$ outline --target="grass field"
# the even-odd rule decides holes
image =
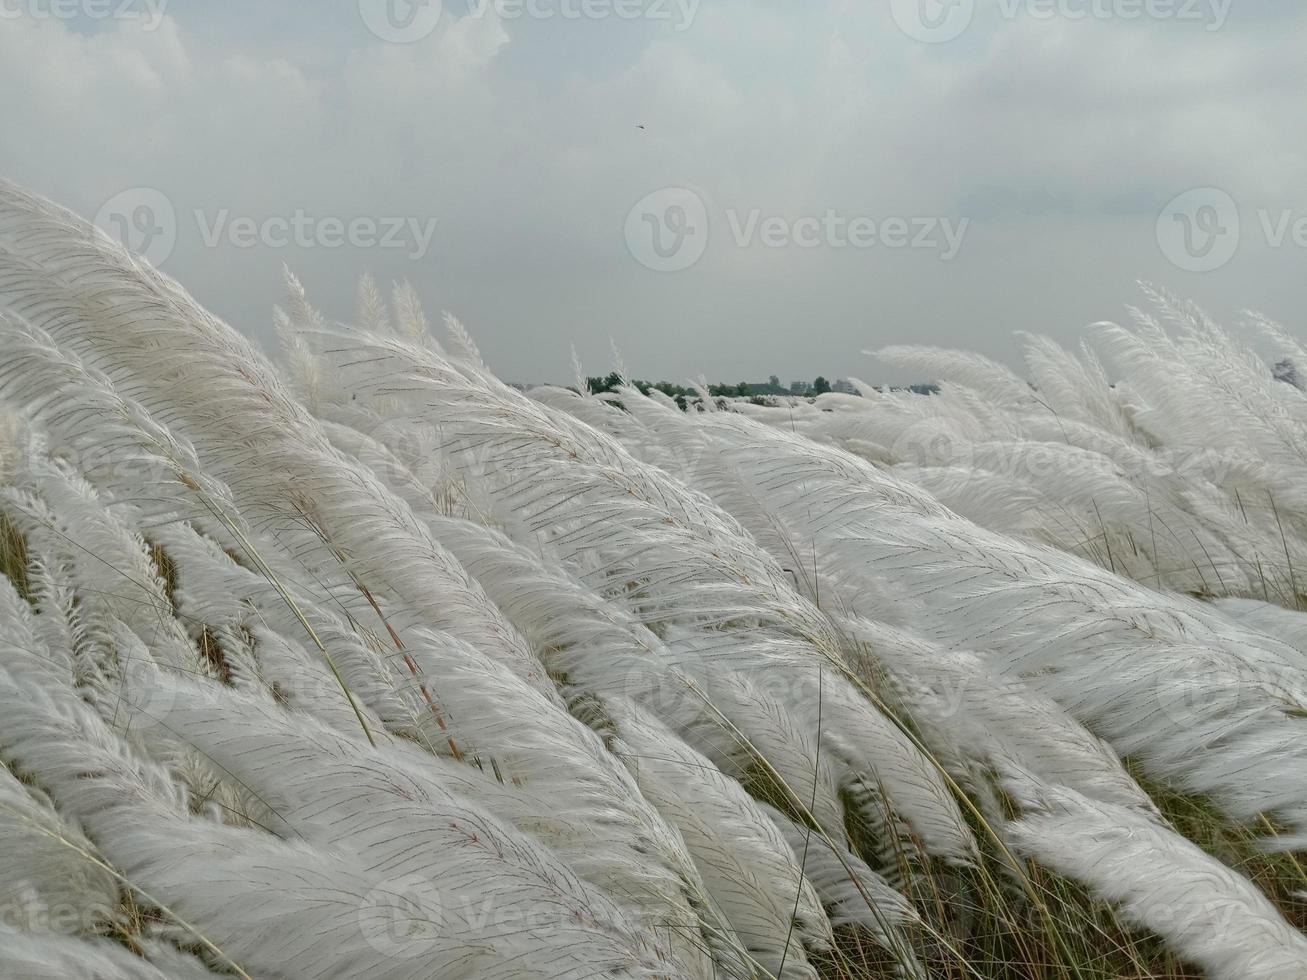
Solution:
[[[462,325],[448,317],[438,341],[407,286],[387,298],[366,278],[352,326],[328,326],[292,277],[276,323],[282,347],[272,358],[78,219],[9,185],[0,185],[0,795],[0,975],[123,978],[871,977],[1304,980],[1307,954],[1307,396],[1278,365],[1307,362],[1293,337],[1264,320],[1227,333],[1192,307],[1153,291],[1123,325],[1096,326],[1076,352],[1030,336],[1020,371],[961,352],[893,347],[880,362],[941,386],[934,396],[872,389],[811,399],[671,399],[625,387],[600,397],[561,387],[519,392],[496,379]]]

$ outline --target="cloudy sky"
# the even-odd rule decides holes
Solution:
[[[1307,7],[1278,0],[444,0],[171,0],[0,0],[0,173],[81,212],[144,252],[234,326],[266,340],[286,263],[331,319],[350,318],[357,274],[413,282],[433,315],[444,308],[464,319],[495,369],[512,381],[568,380],[572,344],[591,374],[611,367],[611,340],[637,377],[728,379],[845,377],[890,381],[863,349],[904,341],[964,346],[1011,360],[1015,329],[1075,339],[1091,321],[1120,318],[1142,278],[1196,299],[1223,320],[1255,307],[1298,331],[1307,302],[1307,57]]]

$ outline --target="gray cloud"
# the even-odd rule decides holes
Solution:
[[[1303,248],[1267,240],[1260,212],[1307,217],[1307,136],[1297,123],[1307,78],[1298,47],[1307,13],[1282,4],[1235,0],[1218,31],[1211,20],[1126,18],[1127,0],[1059,0],[1050,18],[1031,14],[1047,5],[981,0],[967,29],[948,43],[922,43],[900,31],[886,4],[702,0],[687,23],[653,16],[565,17],[581,0],[536,0],[539,17],[468,13],[464,0],[450,0],[433,31],[412,43],[386,43],[369,32],[353,0],[325,4],[171,1],[154,31],[135,21],[43,18],[41,0],[8,0],[0,26],[0,171],[90,216],[126,188],[157,188],[175,209],[175,242],[162,267],[240,329],[267,338],[282,263],[291,265],[329,316],[348,317],[357,273],[412,280],[433,311],[447,307],[469,324],[491,364],[512,380],[567,380],[572,342],[592,373],[608,368],[610,337],[637,374],[675,379],[883,375],[859,350],[901,340],[967,345],[1004,358],[1015,328],[1073,338],[1086,322],[1118,316],[1137,279],[1155,280],[1208,305],[1218,317],[1251,305],[1289,322],[1304,308]],[[1183,190],[1209,186],[1227,191],[1243,214],[1240,246],[1220,269],[1197,274],[1175,265],[1157,245],[1158,213]],[[679,272],[656,272],[637,260],[653,241],[628,242],[628,212],[663,187],[691,190],[703,204],[702,256]],[[930,220],[969,221],[957,255],[945,261],[940,247],[896,245],[897,220],[916,230]],[[402,238],[394,248],[358,232],[391,219],[434,230],[427,251]],[[663,247],[674,245],[674,212],[631,218],[648,235],[665,219]],[[871,244],[848,245],[851,227],[876,232]],[[754,215],[756,234],[741,242],[733,232]],[[204,241],[219,213],[228,223],[210,246]]]

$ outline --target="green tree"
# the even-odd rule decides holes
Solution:
[[[831,391],[830,383],[822,376],[817,376],[814,381],[812,390],[814,394],[818,394],[826,393]]]
[[[591,393],[596,394],[604,393],[614,391],[620,385],[622,380],[620,375],[616,372],[612,372],[606,377],[595,376],[587,377],[587,385]]]

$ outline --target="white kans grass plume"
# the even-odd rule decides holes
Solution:
[[[769,405],[700,396],[683,409],[657,392],[536,389],[528,397],[498,381],[457,319],[437,342],[413,288],[362,280],[355,325],[330,326],[288,271],[286,306],[274,312],[282,366],[79,218],[6,183],[0,193],[0,975],[29,977],[757,978],[982,977],[1307,977],[1301,906],[1307,833],[1307,502],[1307,396],[1194,309],[1153,291],[1155,311],[1094,329],[1094,344],[1075,353],[1026,337],[1026,377],[968,353],[898,348],[881,355],[941,385],[933,397],[873,389]],[[1260,319],[1253,326],[1280,358],[1305,357],[1285,331]]]
[[[1083,882],[1119,907],[1127,917],[1155,931],[1215,976],[1259,980],[1291,980],[1302,977],[1307,955],[1307,937],[1281,920],[1272,904],[1250,882],[1188,842],[1121,806],[1093,801],[1069,789],[1037,785],[1013,791],[1018,795],[1034,794],[1025,816],[1007,829],[1017,848]]]

